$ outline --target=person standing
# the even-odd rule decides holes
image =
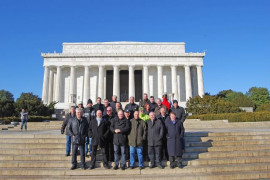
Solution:
[[[170,112],[171,104],[168,100],[167,95],[167,93],[164,93],[162,97],[163,99],[162,104],[167,107],[168,112]]]
[[[88,99],[87,103],[87,107],[84,109],[84,113],[83,116],[86,117],[86,118],[88,122],[89,125],[90,123],[94,118],[95,120],[96,112],[95,114],[95,110],[92,106],[93,104],[91,99]],[[91,142],[92,140],[88,134],[88,137],[85,137],[89,139],[86,139],[85,148],[85,155],[88,156],[87,153],[88,155],[88,149],[89,151],[89,156],[91,156],[92,150],[92,146]],[[87,143],[88,142],[90,143]]]
[[[104,107],[103,114],[101,115],[105,116],[107,113],[107,107],[111,106],[110,105],[110,103],[108,99],[104,99]]]
[[[173,100],[173,108],[172,106],[171,111],[175,113],[177,119],[179,119],[183,124],[186,118],[186,114],[184,108],[179,106],[178,103],[178,101],[177,100]]]
[[[148,155],[150,159],[150,168],[155,168],[155,162],[158,168],[162,169],[164,168],[161,163],[160,158],[160,154],[163,141],[164,131],[163,123],[158,119],[155,117],[155,113],[153,112],[152,112],[148,115],[150,116],[150,120],[147,121],[147,126],[148,130],[147,131],[148,149]]]
[[[70,123],[69,130],[72,137],[72,165],[71,170],[73,170],[77,168],[77,151],[78,147],[80,151],[80,157],[82,165],[82,169],[86,169],[85,160],[85,140],[88,135],[88,132],[89,126],[86,118],[82,116],[83,114],[83,109],[81,108],[77,108],[76,111],[76,116],[74,120],[70,121]]]
[[[121,169],[124,170],[126,169],[126,151],[127,141],[128,135],[130,131],[130,121],[123,117],[123,111],[122,110],[118,111],[118,117],[114,118],[110,127],[111,132],[115,133],[114,134],[113,137],[114,151],[114,155],[115,163],[114,170],[117,170],[119,166],[119,161],[120,159],[119,154],[121,149]]]
[[[150,103],[150,102],[148,98],[148,94],[146,92],[145,94],[144,92],[143,99],[141,102],[140,100],[139,107],[144,107],[146,103]]]
[[[163,138],[163,142],[161,150],[161,155],[160,153],[161,162],[164,158],[165,156],[166,160],[169,160],[169,158],[167,150],[167,140],[165,136]],[[157,119],[161,120],[161,123],[162,121],[164,128],[165,126],[165,122],[168,118],[169,120],[169,116],[170,115],[166,114],[166,107],[162,107],[160,110],[160,115],[157,116]]]
[[[135,152],[137,152],[138,159],[139,163],[139,169],[143,169],[143,144],[146,139],[147,131],[147,127],[145,123],[142,119],[139,118],[139,113],[140,112],[136,111],[134,113],[134,117],[135,118],[131,119],[131,130],[129,136],[128,136],[130,148],[130,168],[133,169],[135,168]]]
[[[117,100],[117,96],[115,95],[112,96],[112,102],[111,100],[110,105],[113,109],[114,112],[116,109],[116,104],[118,101]],[[120,102],[120,107],[122,110],[122,106]]]
[[[143,159],[148,162],[149,162],[148,151],[148,143],[147,139],[145,139],[143,145]],[[143,111],[145,111],[142,106],[141,108],[140,106],[139,111],[139,118],[143,120],[146,124],[147,125],[146,121],[147,122],[150,118],[149,115],[148,115]]]
[[[121,109],[123,111],[122,107],[120,102],[116,102],[115,109],[113,109],[113,114],[114,112],[115,116],[118,116],[118,113]]]
[[[96,110],[94,111],[101,110],[103,113],[104,109],[104,105],[101,103],[101,99],[99,96],[96,100],[97,104],[96,104],[92,107]]]
[[[130,118],[132,119],[133,117],[133,113],[136,111],[138,111],[139,107],[134,101],[135,101],[133,96],[131,96],[129,100],[131,100],[129,102],[125,107],[125,111],[128,110],[129,110],[130,114]]]
[[[160,109],[164,107],[166,110],[166,114],[168,114],[168,110],[166,106],[162,104],[162,102],[160,98],[157,98],[156,101],[157,105],[154,111],[156,118],[159,114],[160,116]]]
[[[177,161],[177,165],[179,168],[183,168],[182,161],[182,157],[184,146],[183,142],[184,134],[184,129],[183,124],[180,120],[176,118],[176,114],[173,112],[170,113],[170,118],[166,120],[165,125],[166,129],[167,129],[166,133],[167,143],[168,155],[169,153],[170,168],[174,168],[176,167],[175,163],[175,159]]]
[[[66,132],[66,156],[70,156],[71,144],[71,135],[69,131],[70,121],[72,121],[75,117],[76,116],[75,113],[75,106],[71,106],[70,111],[69,113],[65,115],[65,118],[62,124],[61,130],[61,134],[65,134],[63,133]]]
[[[150,102],[149,103],[150,107],[150,111],[153,112],[154,112],[156,107],[157,107],[157,102],[156,104],[154,96],[150,96]]]
[[[27,127],[28,113],[24,111],[26,110],[22,109],[21,113],[20,111],[21,121],[21,132],[23,129],[23,125],[25,127],[25,131],[27,131]]]
[[[103,118],[102,117],[102,111],[100,110],[99,109],[96,113],[96,118],[91,121],[89,125],[89,134],[92,139],[92,147],[91,164],[89,168],[90,169],[94,169],[96,161],[96,155],[98,146],[100,147],[102,154],[103,160],[103,164],[104,168],[109,169],[105,147],[108,141],[109,134],[110,130],[110,126],[107,120]]]
[[[107,141],[105,149],[106,151],[108,161],[113,162],[114,160],[114,151],[113,138],[113,134],[110,130],[109,134],[108,141]],[[113,112],[113,108],[109,106],[108,108],[107,106],[107,113],[103,118],[107,120],[107,122],[111,125],[112,122],[115,117],[114,113]]]

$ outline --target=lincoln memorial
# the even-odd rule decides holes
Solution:
[[[161,98],[163,93],[167,93],[170,99],[177,99],[180,105],[185,107],[186,101],[191,97],[198,95],[203,96],[204,92],[203,74],[202,72],[204,53],[185,53],[185,43],[179,42],[103,42],[101,43],[63,43],[63,49],[62,53],[41,53],[44,60],[44,73],[42,99],[45,105],[56,100],[56,109],[68,109],[70,105],[82,101],[85,106],[89,98],[95,102],[97,97],[106,98],[111,100],[112,95],[117,95],[120,102],[127,102],[130,96],[134,96],[136,102],[140,101],[145,93],[156,98]]]

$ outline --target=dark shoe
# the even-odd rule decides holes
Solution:
[[[134,169],[135,167],[134,166],[130,166],[130,169]]]
[[[103,167],[106,169],[110,169],[109,165],[108,164],[104,164]]]
[[[90,165],[89,169],[94,169],[94,166],[92,165]]]
[[[87,168],[85,165],[81,167],[81,169],[86,170]]]
[[[148,167],[151,169],[155,167],[154,164],[152,164]]]
[[[139,167],[140,170],[144,169],[144,167]]]
[[[164,169],[164,167],[160,164],[156,166],[159,167],[157,168]]]
[[[77,168],[77,166],[75,165],[71,165],[73,166],[69,169],[73,170]]]
[[[176,168],[175,167],[175,165],[171,164],[170,167],[172,169]]]
[[[125,170],[126,168],[127,167],[123,166],[122,165],[121,170]]]
[[[114,168],[112,169],[117,170],[118,168],[118,166],[114,166]]]
[[[177,167],[182,169],[183,167],[182,163],[180,163],[177,165],[179,166]]]

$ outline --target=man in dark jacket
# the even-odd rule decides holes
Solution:
[[[104,107],[103,114],[101,115],[105,116],[107,113],[107,107],[111,106],[110,105],[110,103],[108,99],[104,99]]]
[[[146,139],[147,131],[147,127],[145,123],[142,119],[139,118],[139,113],[140,112],[136,111],[134,113],[134,117],[135,118],[131,119],[131,130],[129,136],[128,136],[130,148],[130,168],[133,169],[134,169],[135,165],[135,150],[137,153],[139,164],[139,168],[142,169],[143,169],[143,143]]]
[[[91,121],[89,125],[89,134],[92,139],[92,145],[93,151],[91,157],[91,164],[89,168],[90,169],[94,169],[96,161],[97,146],[98,148],[98,145],[101,149],[102,154],[103,158],[103,164],[104,168],[109,169],[107,158],[106,154],[105,147],[107,143],[107,140],[109,136],[110,129],[110,125],[106,119],[102,118],[102,111],[100,110],[99,109],[96,113],[96,118]]]
[[[90,124],[91,120],[94,119],[95,119],[95,110],[92,106],[92,101],[90,98],[87,103],[87,107],[84,109],[84,113],[83,116],[87,118],[88,124]],[[91,157],[92,150],[91,139],[89,135],[87,136],[89,137],[85,137],[89,139],[85,139],[87,140],[85,141],[90,143],[88,144],[86,142],[85,147],[85,155],[87,156],[88,151],[88,147],[89,145],[89,154]]]
[[[139,107],[136,103],[135,105],[134,98],[132,95],[130,98],[130,103],[125,106],[125,110],[129,110],[130,114],[130,118],[132,119],[133,117],[133,113],[136,111],[138,111]]]
[[[163,144],[162,144],[160,157],[161,161],[164,159],[164,156],[166,160],[170,160],[169,159],[167,148],[167,140],[165,136],[163,138]],[[162,107],[160,110],[160,115],[157,116],[157,119],[161,120],[163,124],[164,128],[165,126],[165,122],[168,118],[169,120],[169,116],[170,115],[166,114],[166,107]],[[164,135],[165,133],[165,128],[164,130]]]
[[[156,102],[155,101],[154,96],[150,96],[150,102],[149,103],[150,107],[150,111],[153,112],[154,112],[154,111],[157,106]]]
[[[165,126],[167,130],[166,132],[167,144],[168,151],[170,163],[170,168],[174,168],[175,166],[175,160],[177,160],[177,166],[180,168],[182,168],[182,156],[184,147],[183,140],[182,140],[184,137],[184,129],[183,124],[180,120],[176,118],[176,116],[174,112],[171,112],[170,115],[170,119],[167,119],[165,123]]]
[[[94,111],[101,110],[103,113],[104,109],[104,105],[101,103],[101,99],[99,96],[96,100],[97,104],[96,104],[92,107],[96,110]]]
[[[108,139],[105,149],[106,151],[107,159],[112,162],[114,161],[114,153],[113,138],[113,134],[110,130]],[[106,119],[107,122],[111,125],[112,122],[115,117],[114,113],[113,115],[113,111],[112,107],[108,106],[110,107],[107,107],[107,114],[102,118]]]
[[[148,98],[148,94],[146,93],[145,94],[144,92],[143,99],[141,102],[140,100],[139,107],[144,107],[146,103],[149,104],[150,102]]]
[[[122,110],[123,111],[122,107],[120,102],[116,102],[115,107],[115,109],[113,109],[113,112],[115,116],[118,116],[118,111]]]
[[[110,105],[113,109],[114,112],[116,109],[116,104],[118,101],[117,100],[117,96],[115,95],[112,96],[112,102],[111,100]],[[120,107],[122,110],[122,105],[120,102]]]
[[[183,107],[178,106],[178,102],[177,100],[173,100],[173,108],[172,106],[171,111],[175,113],[176,114],[176,118],[182,122],[183,124],[186,118],[186,114],[185,111]]]
[[[66,132],[66,156],[70,156],[71,144],[71,136],[69,130],[70,121],[74,119],[75,117],[75,106],[72,106],[70,109],[70,113],[66,114],[61,129],[61,134],[64,134],[65,130]]]
[[[76,118],[70,122],[69,130],[72,137],[72,165],[71,170],[73,170],[77,168],[77,151],[78,147],[80,151],[80,156],[82,165],[82,169],[86,169],[85,160],[85,152],[84,148],[85,144],[85,139],[88,135],[88,130],[89,126],[86,118],[84,117],[82,117],[83,111],[83,109],[81,108],[77,108],[76,111]]]
[[[154,168],[155,164],[155,161],[158,167],[162,169],[164,168],[161,163],[160,158],[160,153],[163,141],[164,129],[163,123],[158,119],[156,119],[155,114],[156,113],[152,112],[148,115],[150,116],[150,120],[147,121],[147,131],[148,149],[148,154],[151,164],[150,163],[150,168]]]
[[[166,106],[162,104],[162,100],[159,98],[156,99],[157,106],[154,111],[155,112],[155,116],[161,115],[160,114],[160,110],[161,108],[165,108],[166,110],[166,114],[168,114],[168,111]]]
[[[116,170],[118,169],[120,157],[119,158],[120,148],[121,150],[121,169],[124,170],[125,170],[126,166],[126,152],[125,148],[127,144],[127,141],[128,135],[130,131],[130,121],[123,117],[123,112],[121,109],[118,113],[118,117],[114,118],[110,127],[111,132],[115,133],[114,134],[113,136],[114,152],[115,164],[114,169]]]

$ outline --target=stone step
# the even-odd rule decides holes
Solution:
[[[130,169],[124,170],[126,171],[118,170],[116,171],[111,169],[109,170],[102,168],[97,168],[93,170],[82,170],[80,169],[72,171],[67,168],[9,168],[0,168],[0,176],[15,175],[22,175],[20,176],[29,175],[36,175],[34,176],[43,175],[53,175],[57,176],[72,175],[102,175],[100,176],[109,175],[137,175],[141,174],[142,175],[153,175],[157,174],[161,175],[176,174],[180,175],[186,173],[194,174],[197,173],[215,173],[228,172],[232,173],[234,172],[265,171],[270,171],[270,163],[258,163],[256,164],[242,164],[218,165],[196,166],[188,166],[181,169],[178,168],[174,169],[170,169],[168,166],[164,169],[160,169],[156,168],[152,169],[146,168],[140,171],[138,168],[132,170]]]
[[[198,174],[194,173],[192,174],[184,173],[180,175],[179,174],[173,175],[175,174],[170,174],[169,176],[166,174],[161,175],[157,174],[153,175],[154,174],[148,175],[132,175],[132,179],[136,180],[139,179],[164,179],[175,180],[179,180],[179,178],[183,179],[192,180],[214,180],[235,179],[263,179],[270,178],[270,172],[268,171],[252,171],[248,172],[244,172],[214,173],[216,174],[210,173],[202,173]],[[115,176],[106,175],[102,176],[95,176],[90,174],[85,176],[83,175],[74,175],[54,176],[50,175],[36,176],[23,176],[24,178],[28,180],[45,179],[51,180],[52,179],[75,179],[86,180],[93,179],[104,180],[113,179],[122,180],[131,179],[130,175],[128,173],[127,175]],[[17,176],[11,175],[13,176],[1,176],[1,179],[15,180],[23,178],[22,177],[22,176]]]
[[[0,139],[0,144],[7,144],[20,143],[24,144],[25,143],[66,143],[66,139],[64,138],[58,139],[54,139],[50,138],[46,139],[30,138],[24,138],[20,139],[16,138],[8,138],[4,139]]]
[[[241,141],[243,140],[235,141],[216,141],[210,142],[212,141],[204,142],[189,142],[185,141],[185,146],[188,147],[210,147],[227,146],[238,146],[255,145],[270,145],[270,139],[268,140],[255,140]]]
[[[39,143],[41,144],[37,143],[38,144],[34,143],[24,143],[26,144],[18,143],[8,143],[10,144],[5,144],[1,146],[0,145],[0,149],[3,148],[21,149],[37,149],[41,148],[52,149],[62,149],[64,150],[66,146],[66,144],[64,143]]]
[[[250,132],[246,132],[242,131],[244,132],[189,132],[185,133],[185,136],[188,137],[195,137],[193,136],[198,137],[198,136],[201,137],[212,137],[212,136],[216,137],[223,136],[221,137],[226,136],[240,136],[261,135],[270,135],[270,131],[262,131]]]
[[[193,142],[202,141],[204,142],[209,141],[232,141],[249,140],[265,140],[270,139],[270,135],[248,135],[246,136],[224,136],[212,137],[214,136],[210,137],[198,137],[200,136],[187,137],[183,138],[187,141]]]
[[[264,149],[270,150],[270,145],[248,145],[244,146],[225,146],[209,147],[187,147],[185,148],[185,152],[212,152],[231,151],[241,151],[258,150],[266,150]]]

